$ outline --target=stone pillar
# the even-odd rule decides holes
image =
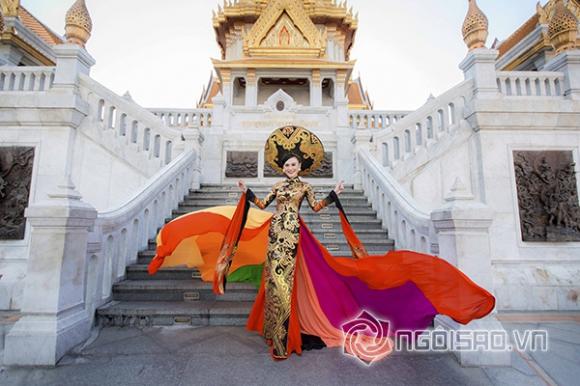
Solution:
[[[222,85],[222,94],[224,101],[227,106],[231,106],[233,102],[233,81],[231,75],[231,69],[221,69],[220,74]]]
[[[223,178],[222,161],[223,138],[226,127],[229,127],[229,118],[226,113],[226,103],[222,95],[219,94],[213,98],[212,123],[212,128],[204,127],[201,132],[203,138],[203,142],[201,148],[201,183],[220,184]]]
[[[84,296],[88,230],[94,223],[97,213],[94,209],[73,195],[67,197],[58,193],[49,196],[49,200],[30,206],[26,211],[27,219],[31,225],[30,249],[21,311],[22,317],[11,330],[6,339],[4,363],[10,365],[54,366],[60,358],[72,348],[86,340],[89,336],[91,327],[91,318],[85,308]]]
[[[203,138],[199,129],[200,128],[187,128],[182,131],[182,135],[185,141],[185,151],[190,151],[190,150],[195,152],[195,162],[192,168],[192,182],[191,189],[199,190],[201,186],[201,145],[203,141]]]
[[[249,107],[257,107],[258,94],[257,83],[256,70],[249,68],[246,75],[245,105]]]
[[[61,125],[68,135],[58,137],[61,142],[54,144],[54,150],[65,156],[55,158],[54,167],[57,171],[53,177],[56,186],[49,189],[46,199],[31,204],[25,213],[31,226],[31,235],[26,277],[23,290],[22,317],[7,335],[4,363],[8,365],[54,365],[69,350],[89,337],[92,319],[85,307],[85,283],[88,230],[94,223],[97,213],[95,209],[83,202],[71,179],[77,128],[88,113],[88,105],[78,97],[78,74],[87,74],[94,61],[83,48],[67,44],[55,47],[57,65],[54,86],[50,92],[63,110],[68,111]]]
[[[547,63],[543,70],[550,71],[564,72],[564,83],[562,86],[563,95],[574,100],[580,100],[580,49],[566,50],[559,54]]]
[[[497,84],[496,59],[499,51],[485,48],[478,48],[469,52],[464,60],[460,63],[459,67],[464,73],[465,79],[473,79],[475,84],[475,97],[485,99],[491,99],[499,96],[499,90]]]
[[[53,49],[57,57],[56,72],[55,71],[54,88],[57,89],[69,89],[73,91],[78,91],[78,78],[80,74],[86,75],[90,75],[90,69],[96,62],[84,48],[74,44],[62,44],[54,47]]]
[[[313,69],[312,71],[310,83],[310,107],[318,107],[322,106],[322,95],[321,74],[320,69]]]
[[[473,201],[473,196],[466,190],[461,181],[457,180],[450,195],[446,198],[447,204],[440,209],[432,212],[431,216],[438,238],[440,256],[454,265],[471,278],[475,282],[492,293],[493,284],[490,245],[489,228],[493,219],[493,212],[483,204]],[[507,351],[458,351],[454,353],[462,366],[509,366],[511,362],[511,353]],[[454,331],[493,331],[505,333],[505,337],[510,337],[497,319],[494,311],[489,316],[464,325],[460,324],[448,317],[440,315],[436,317],[435,326]]]
[[[348,117],[348,101],[345,95],[345,89],[348,75],[346,70],[337,70],[334,94],[334,101],[336,116],[337,152],[337,157],[335,178],[338,180],[344,180],[346,184],[355,184],[354,176],[356,157],[354,150],[354,145],[352,141],[353,131],[349,126]]]
[[[370,147],[372,138],[372,134],[370,130],[366,129],[361,130],[356,130],[351,140],[351,143],[353,147],[355,156],[362,150],[370,151]],[[362,179],[362,175],[359,164],[360,161],[356,158],[354,162],[353,184],[355,189],[359,190],[363,189]]]

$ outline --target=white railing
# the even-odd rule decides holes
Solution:
[[[377,146],[377,156],[385,167],[394,168],[419,152],[432,146],[445,137],[451,135],[456,131],[464,117],[464,108],[473,91],[473,80],[466,80],[440,96],[429,100],[421,107],[390,126],[374,134],[373,140]]]
[[[178,155],[181,150],[183,142],[180,130],[168,127],[157,117],[147,110],[128,99],[117,95],[87,76],[80,76],[81,95],[89,104],[89,116],[86,123],[81,126],[81,131],[144,173],[151,175],[169,162]]]
[[[563,97],[564,74],[559,72],[546,72],[524,71],[503,71],[497,73],[497,83],[500,93],[509,97]]]
[[[96,308],[111,300],[113,284],[123,279],[127,266],[136,262],[139,251],[147,247],[149,239],[154,238],[158,230],[183,198],[187,194],[192,182],[193,170],[196,166],[197,156],[194,151],[190,150],[179,155],[170,163],[149,179],[149,183],[131,198],[115,209],[99,213],[94,226],[90,232],[87,251],[85,300],[89,315],[94,315]]]
[[[185,128],[188,127],[193,128],[212,127],[212,109],[169,109],[151,108],[153,109],[147,109],[158,117],[169,127]]]
[[[48,91],[53,85],[55,73],[55,67],[22,67],[0,66],[0,91],[5,92],[29,92]]]
[[[438,253],[438,244],[436,234],[431,220],[429,211],[421,207],[413,198],[380,164],[366,149],[362,148],[357,153],[357,165],[360,172],[364,191],[377,214],[389,232],[389,237],[395,240],[397,249],[408,249],[426,253]]]
[[[349,126],[354,129],[384,129],[404,118],[410,111],[391,111],[369,110],[354,110],[349,113]]]

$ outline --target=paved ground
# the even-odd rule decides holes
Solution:
[[[528,386],[552,384],[575,385],[580,377],[580,319],[535,322],[514,319],[504,322],[507,329],[531,328],[548,330],[550,339],[549,351],[529,354],[512,353],[512,368],[462,368],[450,353],[428,354],[396,353],[368,368],[341,354],[340,349],[326,349],[306,352],[300,357],[294,355],[286,361],[274,362],[266,351],[262,338],[239,327],[183,327],[134,329],[126,328],[108,328],[101,330],[92,342],[63,358],[57,367],[28,369],[20,368],[0,369],[0,385],[166,385],[263,384],[288,385],[292,384],[313,385],[371,384],[392,385],[523,385]]]

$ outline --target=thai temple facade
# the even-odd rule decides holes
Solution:
[[[76,0],[66,15],[64,37],[50,30],[16,0],[0,0],[0,309],[13,314],[13,324],[0,325],[0,341],[6,365],[53,365],[74,347],[86,341],[98,324],[98,312],[113,301],[113,286],[126,278],[126,272],[187,194],[207,186],[231,187],[241,177],[251,186],[269,186],[280,177],[265,165],[263,147],[272,130],[288,125],[302,126],[314,132],[324,143],[326,153],[323,167],[307,180],[317,186],[329,186],[340,180],[363,193],[395,247],[440,255],[497,296],[496,313],[465,327],[441,316],[436,323],[450,329],[480,328],[502,330],[497,314],[513,312],[580,311],[580,83],[580,0],[548,0],[511,36],[487,45],[489,20],[473,0],[469,0],[462,32],[466,47],[466,58],[459,64],[465,79],[413,111],[376,110],[360,79],[352,77],[356,59],[351,57],[359,20],[347,3],[334,0],[228,0],[215,11],[212,19],[219,51],[209,83],[191,109],[147,108],[135,103],[129,94],[119,96],[89,76],[95,61],[84,47],[92,32],[92,22],[84,0]],[[506,364],[509,356],[457,354],[463,364]]]

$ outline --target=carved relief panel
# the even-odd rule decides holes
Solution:
[[[226,177],[231,178],[258,178],[258,152],[246,151],[227,151]]]
[[[514,163],[520,219],[520,225],[523,241],[548,242],[561,242],[580,241],[580,210],[577,183],[572,152],[568,151],[514,151]]]
[[[0,240],[20,240],[24,238],[26,222],[25,221],[24,212],[28,204],[32,174],[34,155],[34,147],[0,147]]]

